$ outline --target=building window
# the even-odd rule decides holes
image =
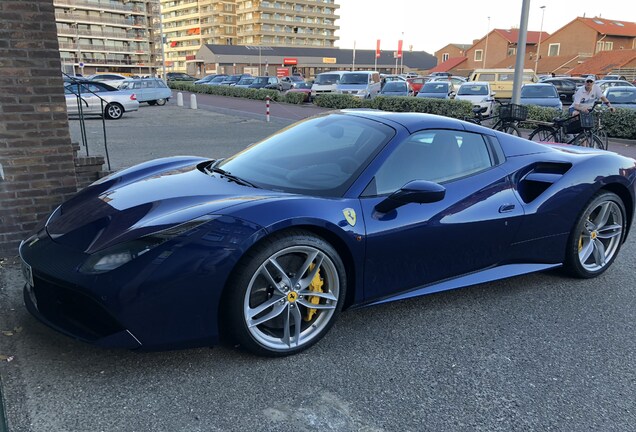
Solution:
[[[444,62],[448,60],[449,58],[449,53],[443,53],[442,56],[442,62]]]
[[[548,51],[548,56],[558,56],[560,51],[560,43],[556,43],[554,44],[549,44]]]
[[[516,54],[516,47],[509,47],[507,51],[507,56],[515,56]]]
[[[598,41],[597,43],[596,52],[605,51],[609,51],[613,49],[613,42],[605,41]]]
[[[483,60],[483,50],[479,49],[480,50],[475,50],[474,57],[474,61],[478,62]]]

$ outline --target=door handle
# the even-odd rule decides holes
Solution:
[[[499,207],[499,213],[503,213],[513,211],[515,207],[515,204],[504,204]]]

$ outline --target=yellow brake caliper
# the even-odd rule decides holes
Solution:
[[[309,286],[309,291],[320,292],[324,292],[322,288],[324,282],[320,276],[320,270],[315,275],[311,282]],[[317,313],[317,309],[313,308],[307,308],[306,315],[303,319],[307,322],[312,320],[313,316]],[[320,298],[316,296],[312,296],[307,300],[313,304],[319,304]],[[309,272],[313,271],[316,264],[312,263],[309,268]]]

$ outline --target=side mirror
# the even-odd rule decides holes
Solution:
[[[440,184],[428,181],[420,180],[415,180],[408,183],[375,206],[375,210],[382,213],[387,213],[397,208],[409,203],[417,203],[421,204],[441,201],[445,196],[445,188]]]

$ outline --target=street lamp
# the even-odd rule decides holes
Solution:
[[[540,51],[542,36],[542,31],[544,19],[544,14],[546,6],[545,5],[540,7],[542,10],[542,15],[540,29],[539,40],[538,42],[536,55],[535,62],[534,72],[536,75],[538,68],[538,64],[540,55]]]
[[[484,53],[483,58],[483,67],[486,68],[486,59],[488,46],[488,42],[490,27],[490,16],[488,16],[488,21],[487,32],[486,36]]]

